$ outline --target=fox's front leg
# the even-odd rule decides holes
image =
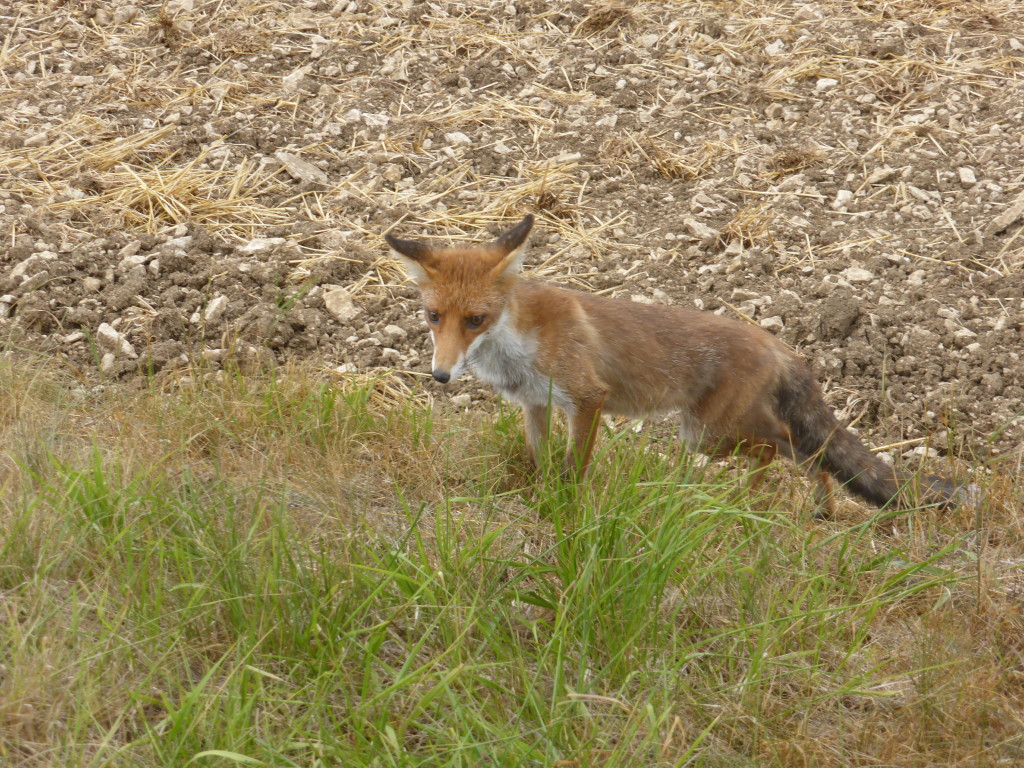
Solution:
[[[535,468],[540,467],[540,458],[543,452],[544,444],[548,437],[550,422],[550,409],[545,405],[528,405],[523,407],[525,420],[525,427],[527,442],[527,451],[529,459]]]
[[[563,473],[567,475],[578,471],[578,476],[581,480],[588,466],[595,443],[605,393],[601,393],[599,397],[581,402],[577,402],[569,416],[572,439],[572,443],[564,463]]]

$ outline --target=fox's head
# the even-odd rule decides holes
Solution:
[[[435,248],[421,242],[402,240],[389,235],[384,236],[394,255],[402,263],[421,291],[426,319],[433,341],[432,375],[439,382],[455,381],[464,371],[473,348],[484,340],[489,332],[503,322],[510,296],[523,260],[526,241],[533,224],[533,216],[527,215],[520,223],[490,243],[469,247]]]

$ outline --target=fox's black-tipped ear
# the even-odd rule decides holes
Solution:
[[[523,245],[531,230],[534,222],[534,217],[528,214],[513,228],[499,236],[494,242],[494,246],[507,254],[516,250]]]
[[[423,243],[415,241],[399,239],[387,233],[385,239],[391,249],[392,254],[403,264],[410,277],[418,284],[422,285],[429,282],[430,278],[427,266],[431,252],[430,247]]]
[[[423,243],[417,241],[405,240],[397,238],[390,234],[386,234],[385,239],[391,249],[401,256],[418,261],[422,261],[426,257],[430,250],[428,246]]]
[[[499,236],[490,246],[495,249],[501,254],[501,260],[495,268],[496,274],[509,276],[518,272],[525,256],[527,238],[534,223],[533,215],[527,215],[522,221],[513,228]]]

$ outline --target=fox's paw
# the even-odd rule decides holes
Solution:
[[[564,459],[559,475],[563,483],[569,484],[578,482],[581,477],[581,472],[574,454],[570,454]]]

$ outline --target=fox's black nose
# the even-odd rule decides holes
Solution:
[[[448,382],[450,379],[450,373],[446,371],[440,369],[436,369],[432,371],[432,375],[435,380],[443,384]]]

